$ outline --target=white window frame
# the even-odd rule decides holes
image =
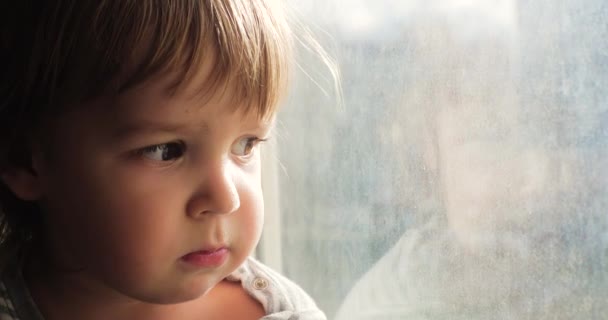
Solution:
[[[261,156],[262,158],[262,187],[264,194],[265,217],[263,230],[261,238],[255,252],[255,257],[278,272],[282,272],[282,254],[280,203],[279,198],[280,194],[279,185],[279,163],[277,158],[278,152],[277,143],[274,141],[264,145]]]

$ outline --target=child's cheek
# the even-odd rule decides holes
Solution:
[[[228,215],[228,220],[231,229],[229,237],[234,241],[234,249],[238,259],[243,260],[253,252],[261,236],[264,222],[264,205],[262,191],[258,184],[254,183],[247,183],[239,189],[239,193],[241,205],[238,211],[233,214]]]

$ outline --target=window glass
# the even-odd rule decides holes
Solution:
[[[297,75],[292,92],[278,120],[277,158],[281,168],[278,172],[282,271],[309,291],[330,319],[602,319],[608,313],[608,2],[603,0],[288,0],[338,63],[342,74],[343,105],[338,107],[329,87],[319,80],[327,77],[321,62],[310,55],[302,54],[300,63],[304,71]],[[321,82],[321,88],[330,90],[325,96],[315,82]]]

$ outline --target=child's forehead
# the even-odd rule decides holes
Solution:
[[[178,105],[187,106],[192,111],[210,106],[219,105],[223,106],[225,111],[240,113],[248,117],[252,116],[264,120],[273,119],[277,110],[273,107],[262,106],[261,97],[267,94],[263,85],[259,87],[259,92],[244,92],[242,80],[233,70],[217,67],[221,63],[216,50],[210,49],[200,63],[191,65],[177,64],[169,66],[147,77],[135,85],[115,94],[116,105],[121,108],[136,106],[143,108],[147,106],[161,105],[172,106]],[[145,110],[137,110],[137,112],[145,112]]]
[[[275,113],[261,114],[260,108],[255,107],[256,101],[251,101],[239,94],[237,87],[232,82],[214,83],[208,76],[208,70],[203,67],[199,72],[189,79],[180,82],[176,85],[179,75],[174,72],[163,73],[150,78],[138,85],[111,98],[109,103],[105,103],[102,107],[115,116],[117,121],[125,121],[151,123],[185,121],[192,117],[203,112],[209,117],[217,117],[227,115],[236,114],[241,122],[263,125],[273,122]]]

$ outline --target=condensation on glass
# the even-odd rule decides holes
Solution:
[[[302,54],[300,64],[309,76],[300,73],[279,120],[278,141],[282,271],[304,287],[332,319],[606,319],[608,308],[608,4],[605,0],[376,0],[304,0],[290,2],[339,64],[342,73],[343,107],[336,106],[335,99],[322,93],[314,77],[324,77],[324,66],[311,55]]]

